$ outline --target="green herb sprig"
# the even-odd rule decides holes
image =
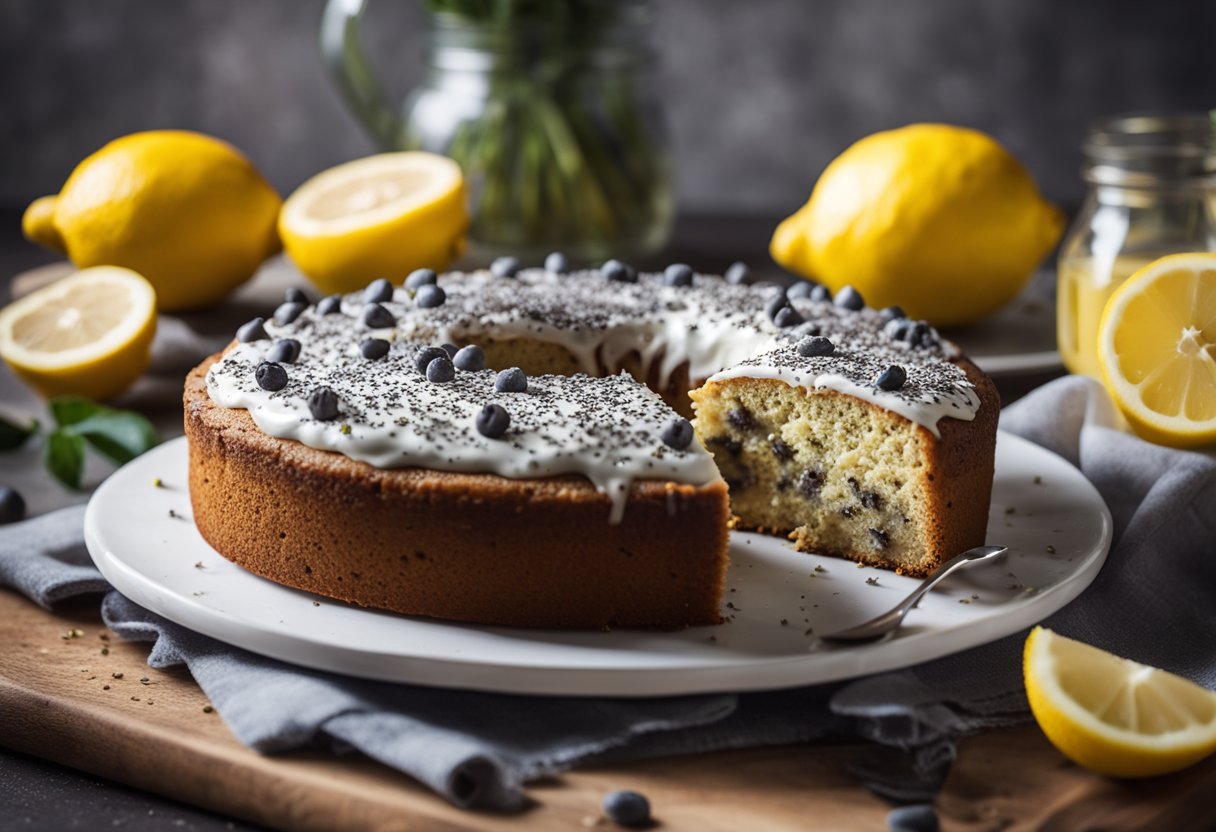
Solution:
[[[55,428],[46,434],[44,460],[48,470],[59,482],[72,489],[79,489],[84,471],[87,445],[117,464],[126,463],[158,444],[159,437],[153,425],[139,413],[112,408],[78,396],[60,396],[49,400],[48,407],[55,423]],[[24,426],[0,416],[0,451],[14,451],[43,430],[37,420]]]

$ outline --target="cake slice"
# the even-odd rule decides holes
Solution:
[[[833,555],[915,576],[924,576],[949,557],[985,542],[992,482],[999,398],[990,380],[961,355],[946,359],[941,341],[924,325],[913,344],[878,326],[835,327],[829,322],[794,334],[785,346],[715,375],[703,387],[691,393],[696,411],[695,428],[728,482],[735,527],[789,535],[799,550]],[[856,315],[877,316],[870,309]],[[906,321],[905,333],[916,325]]]

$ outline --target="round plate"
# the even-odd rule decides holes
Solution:
[[[87,545],[98,568],[117,589],[138,604],[191,629],[254,652],[304,666],[379,680],[523,694],[647,696],[781,688],[847,678],[907,666],[985,643],[1033,625],[1077,596],[1096,576],[1110,547],[1111,516],[1096,491],[1077,470],[1053,453],[1004,432],[999,436],[988,542],[1010,547],[1008,555],[957,574],[924,599],[892,640],[844,648],[822,645],[814,635],[856,624],[892,606],[917,584],[915,580],[841,560],[795,552],[788,540],[748,533],[733,533],[723,625],[672,632],[561,632],[489,627],[443,622],[364,609],[278,585],[247,572],[218,555],[201,537],[193,524],[187,486],[187,440],[171,440],[117,471],[94,494],[84,519]]]
[[[1056,326],[1055,269],[1045,269],[1037,272],[1020,294],[996,312],[975,325],[963,328],[945,330],[943,334],[957,343],[967,356],[988,375],[999,377],[1046,373],[1062,369],[1061,357],[1057,347]]]

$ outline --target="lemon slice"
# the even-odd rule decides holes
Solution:
[[[19,377],[45,397],[71,393],[99,400],[114,397],[132,384],[147,368],[156,327],[156,294],[150,283],[134,271],[120,267],[102,266],[82,270],[24,297],[0,311],[0,355]]]
[[[462,252],[468,221],[463,175],[457,163],[445,157],[421,152],[385,153],[346,163],[318,174],[299,187],[284,204],[278,227],[287,253],[300,270],[324,292],[352,292],[383,276],[399,284],[412,271],[419,268],[443,269]]]
[[[1190,447],[1216,442],[1216,253],[1168,255],[1152,262],[1133,274],[1107,301],[1099,327],[1098,355],[1108,390],[1138,434],[1153,441],[1176,447]]]
[[[1216,693],[1174,675],[1109,653],[1036,626],[1024,644],[1024,672],[1026,688],[1032,712],[1048,739],[1070,759],[1094,771],[1114,777],[1145,777],[1181,770],[1216,751]]]

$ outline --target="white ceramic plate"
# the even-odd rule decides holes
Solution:
[[[1111,520],[1102,499],[1080,473],[1064,460],[1024,440],[1002,433],[998,440],[996,478],[987,542],[1010,546],[1007,556],[952,577],[914,609],[896,638],[880,643],[842,648],[822,646],[813,635],[858,623],[896,603],[917,581],[836,559],[798,553],[783,539],[747,533],[733,534],[726,606],[729,623],[675,632],[557,632],[461,625],[368,610],[273,584],[226,561],[201,538],[193,523],[187,489],[187,446],[184,437],[164,444],[117,471],[94,493],[85,518],[86,542],[95,562],[107,579],[131,600],[191,629],[255,652],[312,668],[389,681],[524,694],[643,696],[780,688],[847,678],[907,666],[985,643],[1034,624],[1076,597],[1098,573],[1111,543]]]
[[[1020,294],[994,314],[970,327],[946,330],[943,334],[957,343],[969,357],[987,374],[999,377],[1051,372],[1062,369],[1061,358],[1057,348],[1056,329],[1055,269],[1045,269],[1037,272]]]

